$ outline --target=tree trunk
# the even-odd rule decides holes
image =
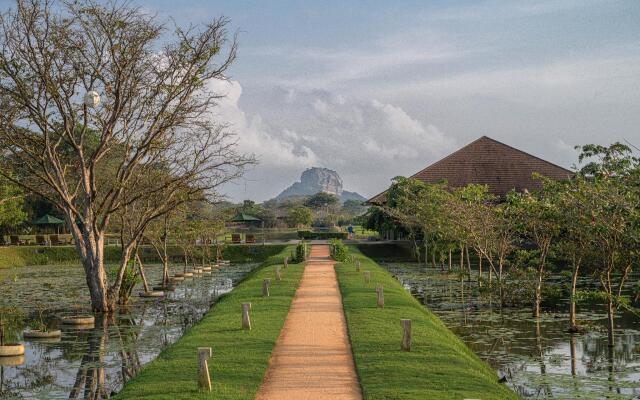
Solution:
[[[428,242],[426,238],[426,236],[424,240],[425,256],[425,267],[428,267]]]
[[[574,264],[572,274],[572,280],[570,304],[570,310],[569,332],[578,332],[578,328],[576,318],[576,302],[575,300],[578,274],[579,268],[579,264],[575,262],[574,258]]]
[[[451,271],[452,267],[452,250],[450,247],[448,257],[449,271]]]
[[[609,297],[607,303],[607,309],[608,325],[607,323],[608,331],[608,346],[613,347],[615,343],[614,334],[614,318],[615,310],[613,304],[612,294],[610,292]]]
[[[467,265],[469,276],[471,275],[471,265],[470,261],[469,252],[468,246],[465,245],[465,251],[467,263]]]
[[[542,281],[542,276],[539,272],[535,287],[534,300],[533,316],[537,318],[540,316],[541,291]]]
[[[141,260],[138,253],[136,251],[135,257],[138,264],[138,268],[142,278],[144,290],[145,292],[149,292],[150,291],[146,277],[144,272],[144,268]]]
[[[73,220],[73,225],[71,230],[74,238],[76,248],[80,255],[90,295],[92,310],[95,312],[108,312],[112,311],[114,304],[110,301],[108,283],[106,273],[104,266],[104,234],[91,231],[87,223],[82,232]]]
[[[479,252],[478,254],[478,285],[481,286],[482,286],[481,280],[482,280],[483,273],[482,264],[482,256]]]

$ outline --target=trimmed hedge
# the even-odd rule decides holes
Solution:
[[[74,246],[55,246],[51,247],[41,246],[11,246],[7,247],[0,247],[0,269],[20,267],[28,265],[49,265],[60,264],[67,265],[80,263],[77,251]],[[287,245],[223,245],[223,258],[236,262],[259,262],[282,251]],[[119,246],[105,246],[105,253],[104,262],[108,264],[119,263],[121,252]],[[155,251],[151,246],[142,246],[141,251],[141,258],[146,262],[160,262]],[[182,257],[182,250],[175,246],[169,246],[168,251],[171,258],[178,262]],[[215,254],[215,247],[212,246],[210,254]]]
[[[316,239],[316,240],[339,239],[347,239],[347,232],[315,232],[307,230],[303,230],[298,232],[298,236],[300,239],[309,240]]]

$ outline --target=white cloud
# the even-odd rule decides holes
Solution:
[[[408,114],[405,110],[395,105],[378,101],[362,101],[337,93],[316,90],[312,91],[278,88],[270,92],[270,98],[262,100],[259,111],[245,112],[241,105],[242,86],[236,81],[211,83],[213,89],[228,95],[220,101],[217,112],[219,120],[229,123],[238,136],[240,150],[257,154],[260,159],[259,165],[247,175],[245,185],[229,188],[231,196],[238,200],[247,197],[262,200],[275,196],[288,185],[306,168],[312,166],[321,166],[338,170],[343,178],[346,189],[360,191],[364,195],[373,194],[404,168],[407,173],[422,167],[455,147],[455,142],[433,125],[424,123]],[[382,179],[371,179],[373,175]]]

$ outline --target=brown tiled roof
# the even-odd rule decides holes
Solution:
[[[420,171],[411,177],[429,183],[435,183],[446,179],[450,187],[462,187],[472,183],[488,185],[490,192],[495,195],[503,196],[513,189],[520,191],[526,189],[533,191],[541,188],[540,182],[531,178],[534,172],[558,180],[566,179],[573,176],[573,172],[483,135],[482,137]],[[385,202],[386,190],[367,201],[372,204],[380,204]]]

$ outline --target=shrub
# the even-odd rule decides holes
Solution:
[[[333,239],[347,239],[347,232],[315,232],[307,230],[302,230],[297,232],[300,239],[307,240],[316,239],[320,240]]]
[[[341,240],[337,239],[331,239],[330,246],[331,251],[331,255],[334,260],[342,262],[346,261],[348,256],[348,252],[347,247],[343,244]]]
[[[294,259],[295,263],[300,263],[305,261],[306,260],[307,252],[307,246],[303,239],[296,247],[295,257]]]

